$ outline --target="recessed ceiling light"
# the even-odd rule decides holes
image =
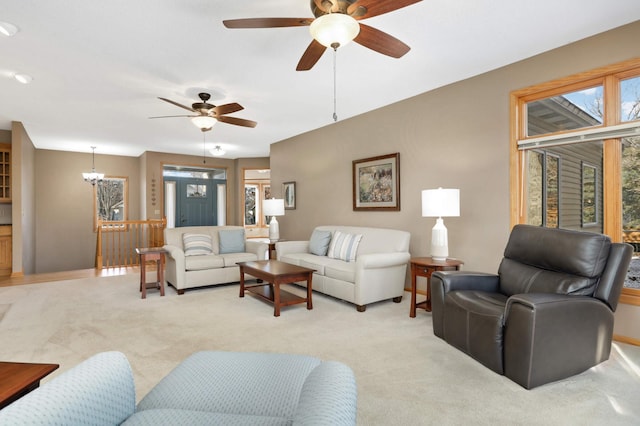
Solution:
[[[214,147],[216,148],[210,150],[210,153],[215,156],[223,156],[226,152],[222,149],[220,145],[218,145]]]
[[[29,84],[33,79],[33,77],[27,74],[22,74],[16,73],[15,75],[14,73],[14,78],[19,82],[23,84]]]
[[[10,23],[6,22],[1,22],[0,20],[0,34],[2,34],[8,37],[10,37],[14,35],[18,32],[18,28],[14,25]]]

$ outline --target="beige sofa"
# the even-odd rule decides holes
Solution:
[[[409,250],[410,234],[405,231],[389,229],[347,226],[318,226],[314,231],[309,241],[284,241],[276,243],[277,258],[281,261],[309,268],[316,269],[312,281],[313,290],[353,303],[361,313],[365,310],[367,304],[389,299],[400,302],[404,293],[407,265],[410,258]],[[350,243],[344,235],[361,236],[356,248],[352,237]],[[333,246],[333,253],[331,245],[340,241],[337,236],[342,238],[342,251]],[[348,258],[349,254],[353,257],[348,261],[340,257]],[[301,282],[300,285],[306,286],[306,282]],[[322,250],[326,244],[326,252]]]
[[[167,251],[165,280],[177,290],[178,294],[183,294],[186,289],[224,283],[238,282],[240,278],[238,262],[261,260],[265,259],[268,248],[268,244],[264,242],[246,240],[243,226],[197,226],[191,227],[168,228],[164,230],[165,247]],[[192,237],[188,246],[185,248],[185,234]]]

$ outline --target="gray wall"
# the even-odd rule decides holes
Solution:
[[[420,193],[422,189],[442,187],[460,188],[461,217],[443,219],[449,231],[449,255],[465,261],[464,269],[491,272],[497,270],[510,230],[509,143],[509,95],[512,91],[633,58],[639,56],[640,22],[631,24],[528,59],[305,134],[273,144],[271,148],[271,178],[274,189],[286,181],[297,181],[297,210],[289,210],[279,220],[281,237],[288,239],[307,239],[315,226],[325,224],[361,225],[402,229],[411,232],[411,256],[425,256],[429,254],[430,236],[435,219],[421,217]],[[376,156],[396,152],[400,152],[401,174],[401,212],[353,212],[352,207],[352,160]],[[630,324],[637,324],[638,307],[626,306],[618,312],[616,326],[626,327]],[[627,336],[640,338],[639,326],[624,330]]]
[[[272,185],[276,188],[284,181],[297,181],[297,209],[287,211],[284,217],[279,218],[281,236],[288,239],[307,238],[314,227],[321,224],[339,224],[376,226],[403,229],[412,233],[411,250],[413,256],[428,255],[431,231],[436,219],[421,217],[420,194],[422,189],[442,187],[461,188],[461,217],[443,219],[448,229],[450,256],[463,259],[466,269],[493,271],[497,269],[510,230],[509,201],[509,95],[512,91],[632,58],[639,54],[637,42],[640,37],[640,22],[638,22],[415,97],[272,145],[271,150]],[[396,152],[400,152],[401,174],[401,212],[353,212],[352,207],[352,160],[376,156]]]
[[[35,188],[36,192],[36,273],[73,270],[93,268],[95,264],[96,234],[94,229],[93,214],[94,193],[92,185],[82,180],[82,173],[91,170],[92,158],[91,153],[78,153],[49,150],[36,150],[35,156],[36,172]],[[140,203],[140,188],[137,158],[95,154],[96,170],[109,176],[128,177],[128,187],[129,219],[139,219]]]

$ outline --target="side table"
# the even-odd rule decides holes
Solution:
[[[456,259],[448,259],[441,261],[435,260],[431,257],[410,258],[411,272],[411,294],[410,317],[413,318],[416,316],[416,308],[422,308],[431,313],[431,284],[430,280],[432,273],[437,271],[458,270],[464,262]],[[416,294],[417,290],[416,279],[419,276],[427,278],[426,295],[426,300],[419,303],[416,302]]]
[[[156,288],[160,289],[160,295],[164,297],[164,255],[167,251],[162,247],[155,247],[151,248],[136,248],[136,252],[140,258],[140,284],[141,298],[146,299],[146,290],[149,288]],[[150,261],[155,261],[157,269],[157,281],[155,282],[147,283],[146,278],[146,263]]]

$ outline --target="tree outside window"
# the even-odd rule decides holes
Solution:
[[[127,178],[105,177],[102,181],[97,183],[95,187],[96,201],[96,219],[103,221],[124,221],[127,217],[127,207],[126,203],[127,185]]]

